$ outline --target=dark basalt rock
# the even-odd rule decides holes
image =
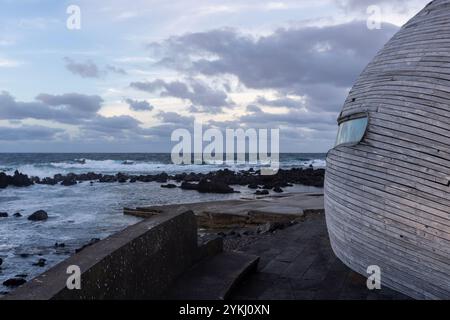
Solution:
[[[17,218],[22,217],[22,214],[18,212],[13,215],[13,216]]]
[[[7,175],[3,172],[0,173],[0,188],[5,188],[9,186],[9,185],[17,187],[26,187],[32,185],[33,185],[33,181],[26,175],[19,173],[16,169],[13,176],[9,176]]]
[[[230,193],[234,193],[234,189],[227,185],[225,182],[221,181],[211,181],[207,179],[202,179],[198,184],[198,188],[197,190],[202,193],[219,193],[223,194]]]
[[[181,189],[188,190],[198,190],[198,184],[196,184],[188,182],[182,182],[181,186],[180,187]]]
[[[172,189],[170,188],[174,188],[178,187],[174,184],[164,184],[166,185],[161,185],[161,188],[167,188]]]
[[[144,183],[153,182],[162,183],[168,185],[168,180],[176,181],[182,184],[180,187],[187,190],[197,190],[201,192],[228,193],[234,192],[230,186],[235,185],[247,186],[251,189],[258,189],[259,186],[264,186],[264,189],[284,188],[298,184],[310,186],[323,187],[325,170],[324,169],[302,168],[293,168],[288,170],[280,169],[275,175],[263,176],[259,170],[250,169],[237,172],[226,169],[205,173],[184,173],[173,175],[169,175],[164,172],[159,174],[137,175],[131,175],[120,173],[113,175],[107,175],[97,174],[93,172],[78,174],[70,173],[66,175],[57,174],[52,178],[49,177],[41,179],[34,177],[30,178],[16,171],[14,176],[8,176],[4,172],[0,172],[0,188],[5,188],[9,185],[18,186],[26,186],[35,183],[50,185],[60,184],[64,186],[70,186],[82,181],[98,181],[104,183],[111,183],[116,182],[125,183],[128,181],[132,183],[139,181]]]
[[[42,259],[40,259],[35,263],[33,263],[33,266],[44,267],[46,264],[46,259],[40,258]]]
[[[265,189],[263,190],[258,190],[253,194],[258,195],[269,195],[269,191]]]
[[[41,178],[39,182],[37,182],[35,183],[46,185],[56,185],[57,183],[58,182],[54,179],[49,177],[45,177],[47,178],[42,179]]]
[[[0,212],[0,218],[5,218],[9,216],[7,212]]]
[[[64,179],[60,184],[63,186],[72,186],[77,184],[77,181],[75,179],[68,177]]]
[[[0,267],[3,263],[3,260],[4,259],[0,258]]]
[[[27,281],[25,279],[21,278],[12,278],[3,282],[3,285],[7,287],[17,287],[22,285],[26,283]]]
[[[258,228],[257,232],[263,234],[268,233],[272,233],[278,230],[281,230],[293,224],[290,222],[269,222],[259,227]]]
[[[129,180],[129,176],[125,174],[121,173],[118,173],[116,176],[117,181],[120,183],[125,183]]]
[[[4,172],[0,172],[0,189],[3,189],[7,187],[9,183],[9,181],[8,177]]]
[[[282,188],[280,187],[276,187],[272,190],[276,193],[283,193],[284,192]]]
[[[28,176],[20,173],[16,170],[14,174],[15,175],[10,178],[10,183],[8,184],[18,187],[26,187],[32,185],[33,183]]]
[[[90,173],[85,173],[77,175],[74,174],[75,177],[77,181],[92,181],[100,179],[102,176],[101,174],[97,174],[93,172],[88,172]]]
[[[99,180],[99,182],[104,183],[112,183],[117,181],[117,180],[116,176],[110,175],[103,175]]]
[[[64,180],[66,178],[61,174],[56,174],[55,176],[54,174],[53,180],[57,181],[55,182],[58,183]]]
[[[44,210],[40,210],[38,211],[37,211],[28,217],[28,220],[33,221],[43,221],[48,219],[48,214]]]
[[[167,183],[168,179],[170,178],[168,174],[164,172],[161,172],[163,173],[157,175],[154,177],[154,181],[160,183]]]

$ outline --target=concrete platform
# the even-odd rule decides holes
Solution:
[[[235,252],[224,252],[215,256],[205,259],[197,264],[178,279],[168,294],[167,299],[174,300],[225,300],[234,286],[238,284],[240,280],[252,272],[256,270],[259,259],[257,256]]]
[[[324,214],[308,215],[306,220],[286,229],[279,231],[274,234],[262,237],[257,241],[239,249],[243,252],[260,256],[258,272],[250,275],[234,289],[229,299],[238,300],[316,300],[320,299],[363,300],[400,300],[409,299],[408,297],[383,286],[381,290],[368,290],[366,284],[366,278],[354,272],[342,263],[333,253],[328,237]]]
[[[295,220],[304,217],[307,213],[324,212],[323,193],[285,193],[287,194],[274,195],[259,197],[255,199],[246,199],[208,202],[185,204],[180,204],[148,207],[132,209],[124,208],[124,214],[134,215],[140,217],[148,218],[156,215],[160,215],[191,210],[196,214],[198,223],[200,228],[206,228],[210,229],[228,227],[243,227],[249,225],[256,225],[274,221],[282,222]]]

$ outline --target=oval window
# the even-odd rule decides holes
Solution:
[[[356,144],[360,142],[365,134],[368,122],[368,116],[363,116],[365,117],[361,117],[341,122],[339,125],[338,133],[335,145],[335,147],[344,144]]]

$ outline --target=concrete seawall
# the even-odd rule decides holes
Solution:
[[[198,248],[197,227],[195,216],[191,210],[183,213],[169,214],[155,217],[141,222],[105,239],[62,262],[16,290],[3,299],[10,300],[30,300],[68,299],[72,300],[87,299],[158,299],[163,298],[165,293],[174,280],[201,258],[207,255],[216,253],[222,249],[221,245],[213,244]],[[79,266],[81,270],[81,290],[69,290],[66,286],[66,282],[69,276],[66,269],[72,265]]]

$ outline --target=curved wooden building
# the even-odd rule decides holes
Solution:
[[[339,130],[336,147],[328,153],[325,189],[325,204],[328,229],[333,249],[339,258],[355,271],[367,276],[367,266],[378,265],[381,269],[381,284],[418,299],[450,299],[450,0],[435,0],[429,4],[403,27],[385,46],[363,72],[350,92],[339,118]]]

